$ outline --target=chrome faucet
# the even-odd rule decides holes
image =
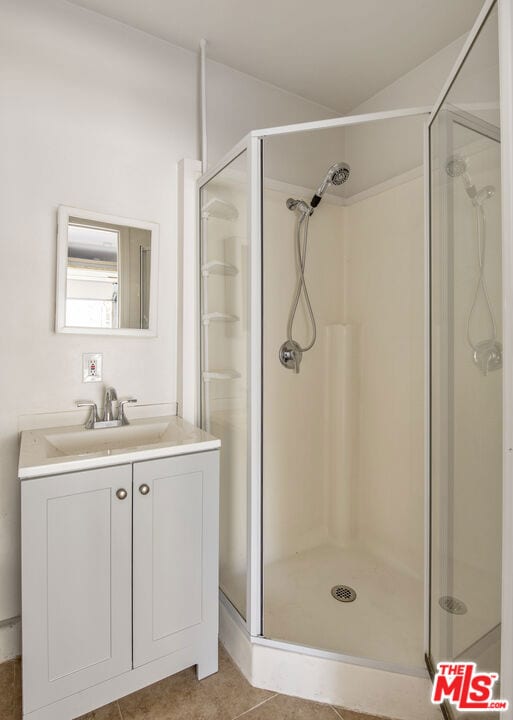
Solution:
[[[114,420],[112,406],[112,402],[117,400],[117,395],[116,390],[112,387],[107,387],[105,391],[103,408],[104,406],[104,413],[103,418],[104,422],[109,422]]]
[[[103,417],[100,419],[96,403],[88,400],[80,400],[76,402],[77,407],[91,407],[89,416],[86,421],[84,427],[86,429],[94,429],[118,427],[128,425],[129,421],[125,412],[125,405],[137,402],[136,398],[131,397],[122,399],[118,401],[118,407],[117,416],[114,417],[112,403],[118,400],[116,390],[110,386],[105,389],[103,408]]]

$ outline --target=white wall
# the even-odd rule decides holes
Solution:
[[[420,140],[424,118],[420,116],[417,121],[411,119],[383,121],[348,128],[346,132],[346,160],[352,165],[353,183],[344,188],[344,194],[360,191],[401,173],[422,167],[423,161],[423,144]],[[350,115],[416,107],[431,109],[436,101],[463,44],[465,36],[462,36],[427,60],[352,110]],[[399,133],[398,129],[399,123],[403,126]]]
[[[104,353],[104,378],[122,393],[132,393],[144,402],[176,400],[177,394],[176,329],[176,224],[177,210],[176,163],[181,157],[198,157],[197,92],[197,55],[60,0],[1,0],[0,9],[0,140],[1,285],[4,307],[0,355],[3,371],[0,447],[0,621],[19,615],[19,486],[16,478],[18,449],[17,422],[20,414],[71,409],[75,399],[86,395],[100,401],[101,387],[81,384],[81,353],[95,351]],[[56,231],[56,208],[61,204],[159,222],[161,231],[158,338],[149,340],[62,335],[53,333]],[[210,103],[211,158],[220,157],[252,127],[326,116],[326,110],[219,65],[211,65],[212,92],[230,100],[230,113],[220,101]],[[0,630],[0,660],[18,649],[8,649]]]
[[[192,126],[196,108],[194,67],[188,53],[62,2],[6,2],[1,5],[0,27],[2,112],[0,122],[2,142],[1,199],[2,296],[7,304],[1,350],[4,377],[0,426],[1,467],[0,482],[2,513],[0,524],[0,619],[19,615],[19,489],[16,477],[18,444],[17,417],[24,413],[71,409],[75,399],[84,396],[100,401],[101,386],[81,384],[81,353],[101,351],[104,355],[104,380],[115,385],[120,394],[133,394],[141,401],[173,401],[176,396],[176,295],[173,269],[176,251],[175,164],[180,157],[197,154],[196,138]],[[159,300],[159,337],[152,340],[61,335],[53,333],[56,231],[56,208],[60,204],[159,222],[161,233]],[[168,67],[174,68],[172,83]]]
[[[275,126],[330,118],[339,115],[335,111],[307,100],[215,62],[209,61],[207,68],[207,116],[209,149],[208,156],[210,167],[218,160],[239,140],[252,130]]]
[[[463,35],[422,63],[353,109],[350,114],[355,114],[428,105],[433,105],[437,98],[451,69],[455,62],[467,35]]]

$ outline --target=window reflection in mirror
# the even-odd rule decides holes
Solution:
[[[94,226],[71,217],[68,228],[68,251],[66,309],[66,325],[73,327],[119,328],[118,277],[118,263],[120,234],[119,230],[100,225]]]
[[[153,224],[128,221],[124,225],[120,219],[86,212],[73,214],[66,208],[61,208],[61,216],[65,223],[64,229],[59,231],[59,260],[62,288],[57,292],[58,314],[57,330],[67,332],[90,332],[96,330],[103,332],[128,330],[133,331],[151,329],[150,307],[152,303],[152,253],[156,252],[157,226]]]

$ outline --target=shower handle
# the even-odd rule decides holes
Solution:
[[[280,348],[279,355],[280,361],[283,366],[288,369],[294,370],[295,374],[298,374],[300,370],[300,365],[303,353],[299,345],[294,340],[287,340]]]

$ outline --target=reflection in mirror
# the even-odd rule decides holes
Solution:
[[[156,273],[151,264],[156,257],[157,234],[155,225],[136,221],[127,221],[69,208],[59,208],[59,280],[57,292],[57,330],[67,332],[147,331],[151,330],[152,278]]]

